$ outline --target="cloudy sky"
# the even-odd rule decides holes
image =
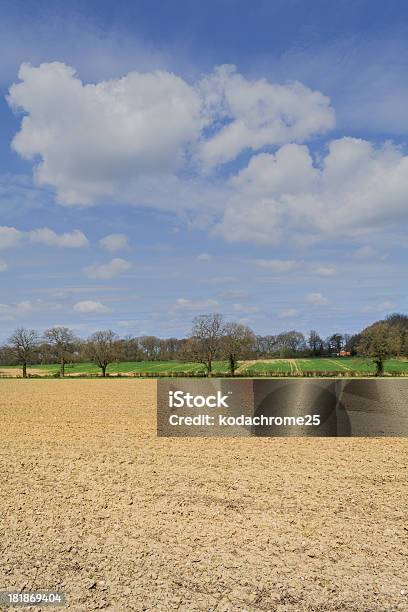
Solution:
[[[41,329],[58,324],[70,325],[80,336],[109,327],[123,334],[185,335],[195,314],[218,312],[252,326],[259,333],[274,333],[287,329],[352,332],[393,311],[407,312],[408,210],[408,5],[404,2],[296,0],[131,1],[43,2],[0,0],[0,341],[19,325]]]

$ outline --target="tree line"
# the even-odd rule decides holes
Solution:
[[[102,376],[106,376],[106,371],[109,364],[116,361],[159,361],[176,360],[203,364],[208,376],[212,376],[214,360],[223,360],[228,362],[231,376],[235,374],[239,360],[274,358],[288,358],[338,356],[343,352],[352,356],[360,355],[369,357],[375,362],[377,375],[384,374],[384,361],[391,356],[408,357],[408,316],[396,313],[375,323],[354,335],[335,333],[324,339],[314,329],[306,336],[294,329],[274,335],[257,335],[247,326],[234,322],[225,322],[221,314],[200,315],[194,319],[191,332],[188,338],[174,338],[162,339],[155,336],[125,337],[121,338],[112,330],[97,331],[85,340],[78,338],[71,329],[61,326],[49,328],[41,335],[35,330],[22,327],[16,329],[7,342],[0,349],[0,365],[21,365],[23,378],[27,376],[27,365],[60,363],[60,377],[65,375],[66,363],[94,362],[101,370]]]

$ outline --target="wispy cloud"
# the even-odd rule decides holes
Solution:
[[[48,302],[38,299],[34,300],[23,300],[16,303],[6,304],[0,304],[0,320],[12,321],[24,318],[34,313],[39,313],[57,311],[62,309],[61,303]]]
[[[314,272],[316,275],[324,277],[328,277],[336,275],[337,271],[335,267],[323,266],[315,269]]]
[[[355,251],[354,250],[353,256],[358,259],[369,259],[373,258],[376,254],[377,253],[375,249],[371,246],[367,245],[359,248]]]
[[[81,231],[77,230],[60,234],[58,234],[54,231],[48,228],[41,228],[28,232],[27,234],[31,242],[41,244],[48,246],[55,246],[64,248],[81,248],[87,246],[89,243],[87,238]]]
[[[4,320],[14,320],[20,316],[28,314],[29,312],[33,310],[33,303],[29,301],[23,301],[13,304],[0,304],[0,318]]]
[[[107,251],[114,252],[126,250],[129,248],[128,239],[127,235],[120,233],[115,234],[111,234],[106,236],[99,240],[100,246]]]
[[[372,312],[375,313],[380,313],[389,311],[393,310],[396,306],[397,305],[393,302],[387,300],[382,302],[374,304],[370,304],[363,307],[361,310],[366,313]]]
[[[59,234],[52,230],[45,227],[28,231],[23,231],[19,230],[14,227],[2,226],[0,229],[0,249],[5,249],[18,247],[23,245],[25,241],[46,246],[66,248],[81,248],[87,246],[89,243],[85,235],[80,230],[75,230]]]
[[[100,279],[110,279],[115,277],[125,272],[131,268],[131,263],[123,259],[119,258],[114,258],[109,262],[105,264],[91,266],[85,267],[85,273],[89,278]]]
[[[239,303],[234,303],[233,306],[233,310],[238,313],[255,313],[259,312],[259,307],[255,306],[247,305]]]
[[[247,291],[240,289],[230,289],[232,290],[227,290],[222,293],[221,292],[220,298],[226,300],[245,300],[249,297],[249,293]]]
[[[305,301],[309,304],[316,306],[323,306],[329,304],[329,300],[320,293],[317,292],[313,293],[313,292],[306,295]]]
[[[298,316],[299,312],[297,309],[293,308],[287,308],[289,309],[284,309],[279,312],[279,318],[293,318]]]
[[[13,227],[0,226],[0,249],[5,249],[17,247],[21,244],[24,234],[20,231]]]
[[[263,268],[270,270],[275,273],[282,273],[289,272],[297,268],[300,264],[300,262],[294,260],[264,259],[260,259],[255,262],[258,267]]]
[[[178,309],[195,311],[200,310],[205,311],[205,310],[217,308],[220,304],[215,300],[211,299],[197,300],[182,298],[178,298],[176,302],[176,308]]]
[[[197,260],[203,262],[209,262],[211,259],[211,255],[207,253],[202,253],[197,256]]]

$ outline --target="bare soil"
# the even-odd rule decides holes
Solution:
[[[1,369],[0,365],[0,376],[15,377],[22,377],[22,367],[10,367]],[[28,367],[27,369],[27,373],[32,375],[41,376],[45,376],[49,374],[49,371],[43,369]]]
[[[381,612],[408,609],[407,439],[318,439],[304,438],[168,439],[155,437],[155,380],[0,380],[0,490],[0,589],[59,589],[66,592],[66,608],[78,611],[98,610],[267,611],[330,611]]]

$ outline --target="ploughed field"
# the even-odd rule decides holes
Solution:
[[[334,358],[270,359],[249,360],[238,362],[237,374],[241,376],[260,376],[270,373],[274,375],[300,375],[315,372],[336,375],[369,375],[375,373],[375,366],[371,359],[358,357],[342,358]],[[154,374],[161,376],[173,373],[199,374],[205,372],[204,365],[197,363],[174,361],[165,361],[116,362],[109,365],[106,372],[111,375]],[[101,371],[96,364],[88,363],[75,363],[65,365],[66,376],[99,375]],[[385,373],[389,375],[394,374],[408,375],[408,359],[390,359],[385,362]],[[47,376],[58,375],[59,369],[59,364],[46,364],[28,367],[28,373],[35,376]],[[17,366],[0,366],[0,376],[21,376],[21,368]],[[213,365],[213,375],[227,373],[230,369],[227,361],[216,361]]]
[[[66,592],[68,610],[146,610],[290,612],[311,611],[377,612],[408,610],[407,555],[408,546],[407,495],[408,439],[242,438],[157,438],[155,411],[156,385],[155,380],[20,380],[0,379],[0,474],[2,480],[0,502],[0,589],[57,589]]]

